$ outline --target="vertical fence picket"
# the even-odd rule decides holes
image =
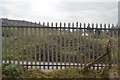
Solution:
[[[76,49],[77,49],[76,53],[76,57],[77,67],[79,67],[79,63],[78,58],[79,60],[79,55],[78,50],[79,52],[78,46],[79,42],[78,44],[78,22],[76,22],[76,29],[77,27],[76,32]]]
[[[119,46],[119,42],[118,44],[119,39],[118,36],[119,36],[118,31],[118,27],[120,26],[116,25],[116,30],[117,28],[116,33],[116,44],[117,52],[116,50],[117,55],[116,53],[117,60],[116,63],[117,67],[119,63],[119,48],[118,50]]]
[[[47,51],[48,55],[47,53],[48,63],[47,61],[48,65],[49,65],[50,61],[50,53],[49,48],[50,40],[49,36],[50,32],[49,33],[49,28],[47,30],[47,40],[48,38],[47,42],[47,46],[48,50],[47,48],[48,53]],[[48,24],[47,22],[47,27],[49,27],[49,22]],[[49,66],[48,67],[49,70]]]
[[[22,41],[21,39],[22,43],[21,42],[22,45],[22,65],[24,65],[24,39],[23,41],[24,37],[24,28],[22,28],[21,34],[22,32],[21,36],[22,34]],[[15,39],[15,33],[14,35],[14,41]],[[21,23],[20,26],[22,26]],[[15,27],[14,30],[15,32]],[[14,45],[15,47],[15,42]]]
[[[1,53],[1,59],[3,60],[0,61],[2,65],[4,63],[5,59],[5,53],[4,55],[5,52],[3,47],[5,46],[5,42],[3,40],[5,40],[4,33],[5,32],[4,27],[3,29],[0,25],[0,38],[2,38],[2,39],[1,41],[0,39],[0,44],[2,44],[2,47],[0,47],[1,51],[2,55]],[[1,21],[1,20],[0,19],[0,21]]]
[[[7,36],[8,38],[7,31],[7,27],[5,27],[5,32],[6,30],[5,34],[6,36],[5,40],[6,44],[5,42],[6,46],[5,50],[6,49],[5,51],[6,55],[5,57],[6,57],[5,63],[6,62],[7,63],[8,56],[7,58],[8,53],[8,49],[7,48],[8,44],[6,43],[8,43]]]
[[[34,28],[30,28],[30,64],[32,69],[33,62],[33,58],[32,53],[33,55],[32,50],[33,52],[32,47],[33,49],[32,41],[33,37],[32,30]],[[31,24],[30,26],[32,26]]]
[[[102,24],[100,24],[100,29],[101,27],[100,32],[100,40],[102,40]],[[103,52],[101,48],[100,50],[100,54],[101,56]],[[100,66],[101,64],[101,68],[103,68],[102,59],[101,62]],[[102,49],[102,44],[100,46]]]
[[[17,32],[18,30],[18,64],[20,64],[20,28],[18,26],[17,30],[18,28]]]
[[[57,64],[56,69],[58,69],[58,45],[57,47],[58,43],[58,32],[57,27],[57,23],[55,24],[56,28],[56,66]]]
[[[36,48],[36,42],[37,44],[36,39],[36,28],[34,28],[34,55],[35,59],[34,57],[35,65],[37,65],[37,61]],[[36,24],[36,23],[36,21],[34,27],[38,26]],[[36,69],[36,66],[35,67]]]
[[[92,48],[93,60],[94,62],[95,58],[94,47],[94,29],[92,29]],[[92,28],[94,28],[94,24],[92,24]],[[93,68],[94,70],[94,65]]]
[[[0,61],[1,63],[0,64],[3,64],[5,60],[4,61],[5,56],[4,52],[5,53],[3,46],[4,47],[5,46],[4,39],[5,41],[4,32],[5,32],[4,28],[0,25],[0,36],[1,40],[0,38],[0,43],[2,46],[3,47],[0,46],[0,53],[2,53],[0,56]],[[0,21],[2,22],[1,18]],[[1,61],[1,59],[2,59],[2,60]]]
[[[112,30],[110,24],[108,24],[108,29],[109,29],[108,33],[108,37],[111,37],[112,35]],[[108,61],[108,55],[107,57],[107,63]],[[111,52],[111,54],[112,54],[112,53]],[[113,57],[112,56],[112,58],[113,58]]]
[[[103,39],[106,39],[107,38],[106,33],[106,24],[104,24],[104,32]],[[107,57],[104,58],[104,63],[103,61],[105,68],[107,66],[106,59],[107,61]],[[106,52],[106,50],[103,51]]]
[[[116,57],[117,52],[116,52],[117,51],[115,47],[117,47],[115,46],[116,44],[114,44],[113,52],[114,51],[113,54],[114,54],[114,59],[115,59],[115,66],[116,66],[117,57]],[[114,35],[113,36],[114,36],[114,42],[116,42],[116,33],[117,31],[115,31],[116,25],[114,24],[114,28],[113,29],[114,29]],[[110,57],[111,57],[111,54],[110,54]],[[109,64],[109,66],[112,66]],[[113,44],[112,45],[113,45]],[[111,47],[112,47],[112,46]],[[111,62],[110,62],[111,63]]]
[[[89,23],[87,28],[89,29],[87,30],[88,34],[88,59],[89,63],[91,60],[91,56],[90,53],[91,55],[90,50],[90,41],[91,43],[90,36],[91,38],[90,32],[91,28],[90,30],[90,24]]]
[[[75,65],[75,55],[74,51],[75,53],[74,48],[74,43],[75,45],[74,40],[74,23],[72,23],[72,29],[73,27],[72,32],[72,53],[73,57],[72,55],[73,59],[73,65]],[[71,41],[71,40],[70,39],[70,41]],[[70,47],[69,46],[69,48],[70,48]],[[69,54],[70,54],[70,53],[69,52]]]
[[[4,52],[4,60],[5,64],[7,60],[6,47],[7,47],[6,44],[6,36],[7,38],[6,33],[6,26],[4,29],[4,49],[5,47]]]
[[[14,51],[13,50],[14,46],[12,46],[14,43],[13,39],[14,41],[13,37],[13,33],[12,33],[11,38],[11,62],[14,63],[13,58],[14,60],[13,56],[14,57],[13,55]],[[13,31],[13,27],[11,27],[11,32],[14,32]]]
[[[39,53],[38,57],[39,56],[38,60],[39,64],[39,69],[41,69],[41,30],[40,26],[41,26],[40,22],[39,22],[38,35],[38,46],[39,44],[38,49],[39,47],[38,51],[39,49],[38,55]]]
[[[118,60],[118,49],[117,44],[118,46],[118,41],[117,37],[118,35],[118,31],[115,30],[115,39],[116,43],[115,48],[115,54],[116,52],[115,57],[116,58],[115,63],[116,65],[114,66],[117,66]],[[117,29],[118,25],[115,25],[115,29]]]
[[[40,68],[39,61],[39,45],[40,47],[39,42],[39,23],[36,23],[36,28],[37,26],[36,31],[36,60],[38,62],[36,62],[38,70]]]
[[[9,48],[9,44],[8,46],[9,40],[8,42],[9,38],[8,40],[9,34],[8,27],[6,27],[6,63],[8,63],[9,57],[8,58],[9,54],[8,56]],[[7,33],[8,31],[8,35]],[[8,48],[8,49],[7,50],[7,48]]]
[[[49,54],[50,56],[49,44],[50,44],[49,33],[50,35],[49,27],[50,29],[49,22],[46,22],[46,28],[47,26],[46,31],[46,63],[44,64],[49,65],[50,61]],[[49,66],[46,66],[46,69],[49,69]]]
[[[70,67],[70,56],[71,58],[70,49],[70,23],[68,23],[68,56],[69,54],[68,59],[69,65]]]
[[[9,34],[8,45],[9,47],[8,46],[9,50],[8,55],[9,60],[9,64],[11,61],[11,51],[10,47],[11,48],[10,44],[11,36],[11,30],[10,25],[8,29],[9,29]]]
[[[99,49],[97,48],[99,48],[98,43],[98,37],[99,39],[98,34],[98,24],[96,24],[96,59],[99,57],[98,52]],[[100,64],[95,65],[97,66],[97,71],[99,69],[98,66]]]
[[[60,23],[60,65],[61,65],[60,69],[62,69],[62,33],[61,26],[62,28],[62,23]]]
[[[66,47],[66,28],[65,30],[66,26],[66,23],[64,23],[64,59],[65,69],[66,67],[66,61],[67,59],[66,50],[67,52]]]
[[[26,63],[25,63],[28,69],[28,28],[26,26]],[[27,25],[28,27],[28,24]]]
[[[54,63],[54,39],[53,30],[54,32],[53,25],[53,21],[51,24],[52,30],[51,28],[52,34],[52,69],[54,69],[54,65],[53,67]]]
[[[44,43],[45,39],[45,30],[43,27],[43,64],[43,69],[45,69],[45,62],[46,58],[45,51],[45,41]],[[45,23],[43,21],[43,26],[44,27],[45,27]]]
[[[81,58],[82,50],[82,28],[81,30],[82,23],[80,23],[80,58],[81,68],[83,67],[82,63],[83,65],[83,60],[81,59],[82,57]]]
[[[117,43],[118,45],[117,40],[117,32],[118,31],[114,30],[115,32],[114,33],[114,37],[115,41],[114,48],[115,60],[115,66],[117,66],[118,55],[116,54],[118,53],[117,50]],[[117,29],[117,25],[113,25],[115,26],[114,29]],[[115,46],[115,44],[116,44],[116,45]]]
[[[112,48],[113,60],[113,64],[115,67],[115,50]],[[113,23],[111,29],[112,30],[112,34],[111,37],[114,38],[115,38],[115,37],[114,33],[115,35],[114,27],[115,27]]]
[[[5,48],[4,46],[5,50],[4,48],[5,52],[4,54],[5,54],[4,58],[5,60],[5,64],[7,61],[7,53],[6,49],[7,51],[6,46],[7,48],[6,43],[7,42],[6,39],[7,35],[6,37],[6,27],[5,29],[5,34],[4,32],[5,36],[4,34],[5,38],[4,42],[5,44]]]
[[[86,31],[85,27],[86,29],[86,24],[84,22],[84,67],[85,67],[87,63],[86,60]]]
[[[0,40],[0,44],[2,44],[2,45],[1,49],[0,47],[1,51],[2,54],[1,55],[2,61],[0,61],[2,65],[3,62],[4,64],[5,53],[4,55],[5,52],[3,46],[4,48],[5,44],[3,40],[5,40],[4,33],[5,32],[4,27],[3,29],[0,25],[0,37],[2,37],[2,40]],[[1,21],[1,20],[0,19],[0,21]]]
[[[7,28],[5,26],[5,63],[7,63],[7,36],[6,31],[7,33]]]

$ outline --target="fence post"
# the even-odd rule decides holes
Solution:
[[[2,79],[2,19],[0,19],[0,80]]]

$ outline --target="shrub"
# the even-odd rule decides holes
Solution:
[[[3,64],[2,67],[2,73],[3,77],[12,78],[22,78],[23,77],[23,73],[28,69],[22,67],[22,66],[10,63],[9,64],[7,63],[5,64]]]

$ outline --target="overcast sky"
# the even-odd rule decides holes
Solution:
[[[0,18],[6,18],[13,19],[24,20],[36,22],[42,21],[41,22],[45,21],[46,22],[74,22],[97,23],[115,23],[115,25],[118,21],[118,0],[1,0],[0,3]]]

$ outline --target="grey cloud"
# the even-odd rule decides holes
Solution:
[[[31,4],[27,4],[26,2],[18,2],[20,3],[16,2],[13,3],[9,2],[5,2],[4,4],[3,2],[3,6],[2,4],[0,8],[2,8],[2,16],[6,16],[7,17],[11,16],[16,17],[23,17],[29,14],[29,13],[31,9]]]
[[[4,5],[9,5],[7,6],[1,7],[0,5],[0,8],[2,8],[3,16],[6,16],[8,18],[11,16],[15,18],[23,19],[33,21],[31,20],[36,21],[49,21],[66,22],[74,22],[78,21],[83,22],[104,23],[117,23],[117,3],[115,2],[104,2],[106,3],[102,2],[63,2],[59,4],[53,4],[55,11],[53,14],[53,15],[49,16],[33,15],[31,11],[32,5],[31,7],[31,2],[30,2],[26,0],[24,1],[26,2],[21,1],[20,3],[18,0],[18,2],[14,0],[11,0],[14,2],[10,2],[8,1],[10,0],[6,0],[9,2],[5,2],[4,1]],[[58,16],[56,17],[55,15],[54,17],[54,14]],[[44,9],[44,6],[43,7]]]
[[[90,22],[103,23],[117,23],[117,2],[64,2],[62,3],[57,5],[56,9],[59,13],[64,14],[69,14],[67,15],[66,15],[66,19],[68,19],[72,21],[75,20],[79,20],[84,22],[88,22],[92,21]],[[78,14],[80,15],[77,15]]]
[[[56,8],[59,12],[59,10],[62,11],[73,11],[86,10],[84,9],[91,10],[104,10],[109,9],[107,10],[117,8],[117,3],[115,2],[64,2],[60,4],[56,4]]]

